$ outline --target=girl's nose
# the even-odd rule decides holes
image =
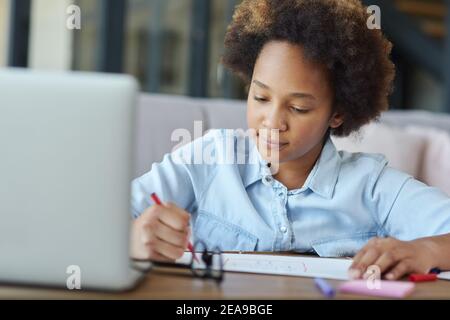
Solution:
[[[275,129],[281,131],[286,131],[287,129],[287,125],[283,115],[281,111],[276,108],[274,109],[276,110],[271,110],[265,117],[263,122],[263,126],[268,129]]]

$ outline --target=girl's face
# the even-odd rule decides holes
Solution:
[[[256,62],[249,92],[247,115],[248,127],[255,130],[257,143],[261,153],[261,146],[265,148],[266,153],[278,152],[278,159],[279,163],[295,160],[301,158],[315,148],[321,147],[325,135],[330,127],[335,128],[342,124],[342,117],[333,113],[333,98],[334,94],[327,70],[321,65],[307,60],[304,56],[302,47],[282,41],[271,41],[264,46]]]

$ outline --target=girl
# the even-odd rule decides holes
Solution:
[[[183,254],[191,234],[206,243],[209,249],[256,251],[282,251],[315,252],[321,256],[355,256],[349,273],[352,278],[368,277],[367,268],[377,264],[386,279],[396,279],[410,272],[426,273],[433,268],[450,269],[450,200],[443,192],[427,186],[404,173],[389,168],[383,155],[337,152],[329,135],[346,136],[377,117],[386,109],[394,75],[394,67],[389,58],[391,43],[384,38],[380,30],[370,30],[367,26],[368,13],[359,0],[245,0],[237,8],[226,35],[223,63],[243,78],[249,85],[247,121],[253,137],[217,129],[167,156],[148,173],[132,183],[132,208],[134,216],[132,235],[132,256],[143,259],[175,260]],[[197,163],[195,151],[205,151],[217,160],[230,140],[234,151],[246,161]],[[152,206],[149,196],[154,191],[171,204]],[[271,166],[275,153],[277,166]]]

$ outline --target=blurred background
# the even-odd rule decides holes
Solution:
[[[226,28],[231,19],[234,8],[242,0],[0,0],[0,66],[16,66],[36,69],[81,70],[132,74],[138,78],[143,92],[211,98],[245,99],[245,89],[242,82],[222,68],[219,61],[223,48],[223,42]],[[367,5],[379,5],[382,13],[382,27],[387,36],[394,44],[393,59],[397,67],[395,91],[391,98],[391,109],[417,109],[450,113],[450,81],[449,0],[394,0],[384,1],[370,0],[363,2]],[[81,30],[71,30],[66,27],[68,16],[67,9],[72,3],[81,7]]]

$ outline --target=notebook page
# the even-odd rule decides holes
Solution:
[[[349,280],[348,274],[348,270],[353,260],[348,259],[324,258],[317,257],[289,256],[262,254],[254,254],[224,253],[223,257],[224,271],[265,274],[293,276],[310,277],[319,277],[328,279],[345,280]],[[189,263],[191,259],[191,253],[187,253],[176,262],[183,263]]]

